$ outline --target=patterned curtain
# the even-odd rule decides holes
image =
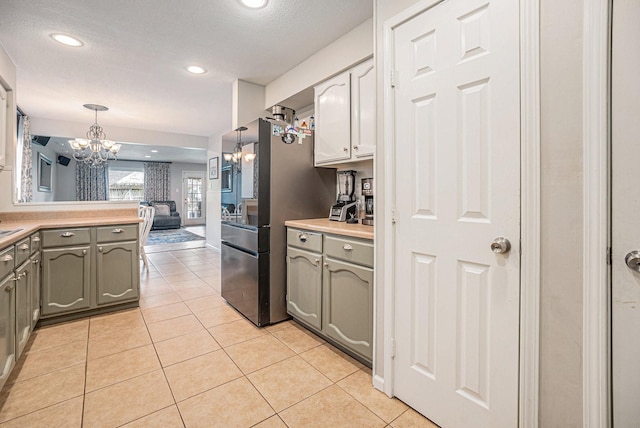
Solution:
[[[104,165],[96,167],[80,162],[76,162],[76,200],[81,201],[103,201],[108,200],[108,168]]]
[[[22,146],[21,176],[20,180],[21,182],[19,194],[17,197],[19,202],[32,202],[32,191],[33,173],[31,140],[30,127],[30,120],[28,116],[21,116],[20,120],[18,140],[18,151]]]
[[[144,201],[165,201],[170,200],[170,163],[154,162],[144,162]]]

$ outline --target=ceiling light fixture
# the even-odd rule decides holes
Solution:
[[[152,153],[158,153],[158,150],[151,150]]]
[[[71,36],[63,34],[56,33],[50,35],[51,38],[59,43],[72,47],[80,47],[84,45],[84,43],[80,40]]]
[[[239,0],[241,4],[245,6],[253,9],[257,9],[262,8],[266,6],[268,2],[268,0]]]
[[[108,111],[107,107],[101,105],[91,104],[85,104],[84,107],[95,111],[95,121],[86,134],[86,139],[82,138],[78,138],[69,141],[70,145],[74,151],[73,158],[77,161],[86,163],[93,167],[105,166],[108,160],[116,160],[121,145],[107,139],[102,127],[97,124],[97,111]]]
[[[185,69],[191,73],[196,74],[202,74],[206,73],[207,70],[202,67],[193,65],[191,66],[189,66]]]

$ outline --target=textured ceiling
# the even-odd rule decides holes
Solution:
[[[372,16],[372,0],[271,0],[264,9],[250,10],[240,5],[237,0],[35,0],[31,1],[0,0],[0,41],[17,67],[17,98],[19,107],[32,117],[90,123],[94,114],[81,106],[87,102],[109,106],[110,111],[98,114],[100,125],[124,127],[205,136],[227,130],[231,123],[231,85],[235,78],[265,85]],[[55,42],[48,36],[53,33],[65,33],[81,39],[85,45],[80,48],[69,48]],[[205,75],[192,75],[184,69],[195,63],[209,70]]]

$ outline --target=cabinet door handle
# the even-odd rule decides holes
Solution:
[[[82,254],[85,255],[87,254],[87,250],[86,249],[82,251]]]
[[[75,233],[71,232],[65,232],[61,234],[60,233],[60,237],[66,238],[75,236]]]
[[[343,150],[345,153],[348,152],[348,148],[346,147],[344,147]]]
[[[7,285],[5,288],[5,292],[9,293],[13,290],[14,286],[12,285]]]
[[[4,262],[14,261],[13,260],[13,256],[12,256],[9,254],[8,254],[6,255],[2,258],[3,263]]]
[[[27,244],[23,244],[18,247],[19,250],[29,250],[29,245]]]
[[[353,249],[353,247],[349,244],[344,244],[343,247],[344,250],[347,251],[352,251]]]
[[[354,145],[353,148],[353,149],[357,151],[358,149],[359,151],[359,146],[358,145]]]
[[[40,240],[41,240],[39,236],[34,236],[32,240],[35,242],[40,242]]]
[[[330,267],[329,266],[329,263],[326,263],[325,261],[324,266],[326,268]]]
[[[103,247],[101,246],[99,247],[98,248],[99,252],[103,252]]]
[[[32,264],[37,264],[41,261],[39,260],[34,260],[33,259]]]
[[[116,233],[120,233],[124,232],[124,229],[120,228],[116,228],[111,232]]]
[[[305,243],[306,242],[308,238],[306,234],[302,233],[301,232],[298,236],[299,240],[303,243]]]
[[[320,259],[315,259],[315,264],[318,265],[320,264]]]

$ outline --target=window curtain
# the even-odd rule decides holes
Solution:
[[[95,167],[81,162],[76,162],[76,200],[81,201],[104,201],[108,200],[108,168],[104,165]]]
[[[17,152],[21,154],[19,161],[21,165],[20,180],[17,197],[18,202],[32,202],[33,165],[32,158],[31,138],[30,129],[30,121],[29,116],[21,115],[18,127],[18,145]]]
[[[170,200],[170,163],[154,162],[144,162],[144,201],[165,201]]]

